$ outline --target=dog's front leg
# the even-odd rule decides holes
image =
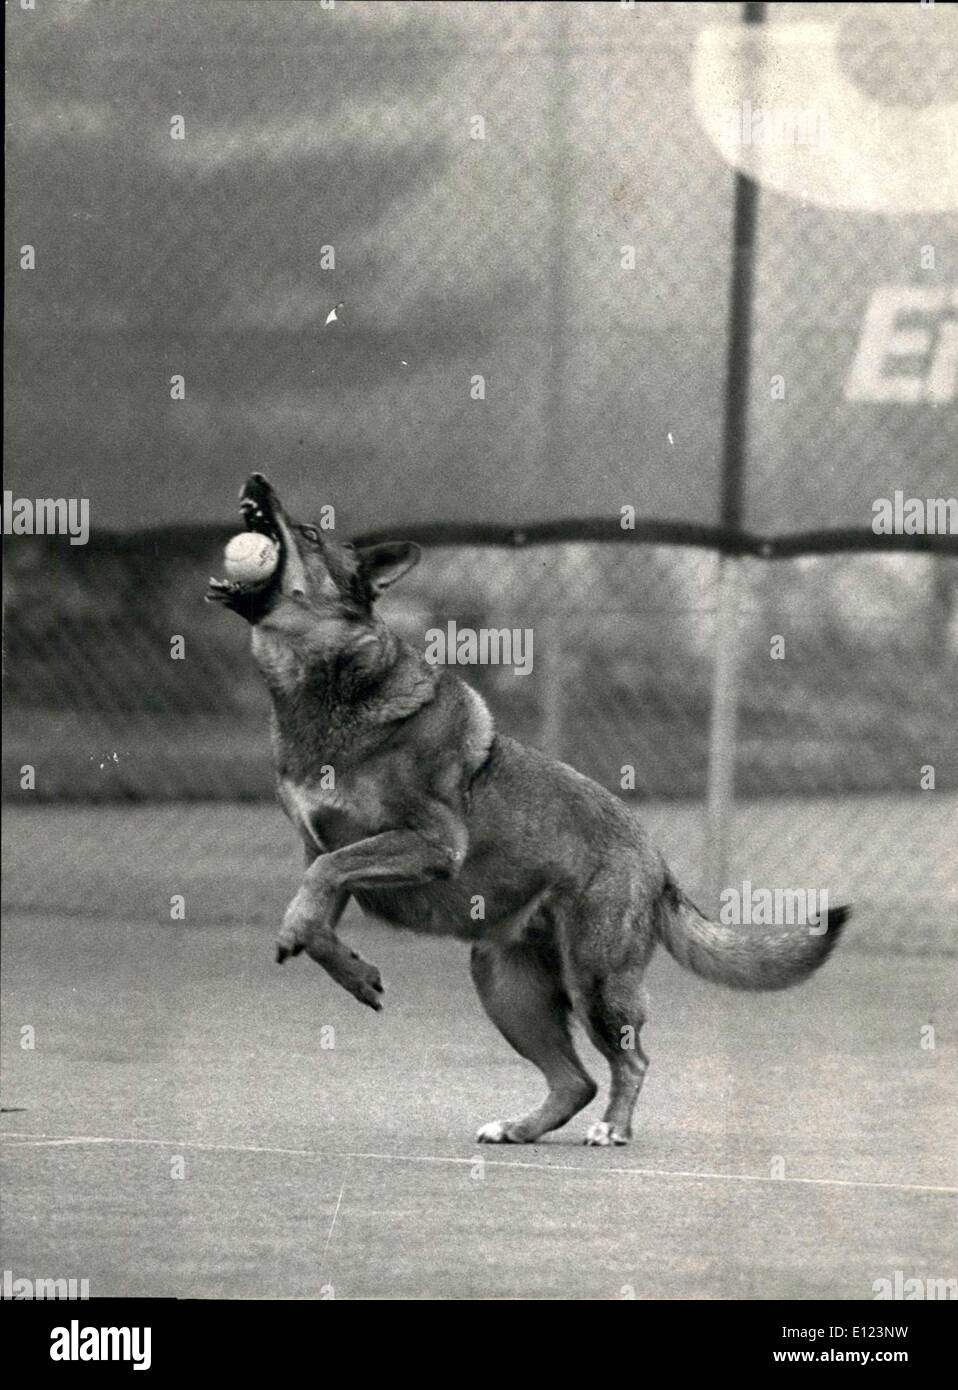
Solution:
[[[342,942],[336,934],[336,927],[349,898],[348,891],[343,891],[329,903],[324,902],[322,894],[311,893],[304,884],[288,906],[277,943],[276,959],[280,963],[304,950],[340,985],[360,1001],[378,1011],[382,1008],[382,984],[379,970]]]
[[[436,833],[427,834],[412,830],[388,831],[318,857],[307,872],[299,890],[287,909],[277,946],[277,960],[281,962],[303,950],[360,1001],[378,1010],[381,1006],[382,983],[378,970],[341,942],[335,934],[335,926],[352,889],[389,885],[415,885],[456,875],[466,855],[466,835],[464,827],[450,816],[435,827]]]

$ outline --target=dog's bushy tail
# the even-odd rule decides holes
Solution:
[[[827,928],[823,933],[815,923],[783,926],[728,926],[708,920],[670,877],[666,882],[656,916],[657,937],[680,965],[705,979],[741,990],[779,990],[797,984],[813,973],[830,955],[852,910],[845,905],[827,911]]]

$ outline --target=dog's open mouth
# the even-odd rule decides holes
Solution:
[[[208,600],[224,602],[239,609],[246,601],[264,597],[279,580],[283,569],[284,553],[284,539],[278,522],[269,484],[258,474],[254,474],[244,486],[240,496],[240,511],[245,530],[265,535],[279,547],[279,559],[274,569],[263,579],[240,582],[211,576],[206,596]]]

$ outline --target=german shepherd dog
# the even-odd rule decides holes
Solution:
[[[480,1143],[535,1142],[588,1105],[598,1089],[576,1053],[569,1027],[576,1017],[611,1068],[610,1099],[603,1118],[588,1129],[586,1144],[625,1145],[648,1063],[638,1040],[647,1015],[643,976],[657,941],[696,975],[737,989],[782,989],[808,977],[831,953],[849,909],[832,909],[823,930],[806,926],[736,929],[707,920],[681,890],[636,818],[614,795],[568,766],[497,732],[485,702],[450,669],[432,665],[388,629],[376,613],[375,600],[419,560],[419,548],[403,541],[360,549],[335,542],[318,527],[292,522],[266,478],[254,473],[240,494],[245,526],[270,536],[279,546],[279,564],[270,578],[251,586],[212,580],[207,596],[240,614],[251,626],[252,652],[272,696],[272,731],[279,799],[305,844],[307,871],[285,914],[276,948],[279,963],[304,951],[357,1000],[379,1011],[384,993],[379,971],[340,940],[335,929],[349,898],[391,925],[471,940],[471,974],[486,1012],[514,1049],[541,1069],[549,1089],[543,1103],[518,1119],[494,1119],[477,1132]]]

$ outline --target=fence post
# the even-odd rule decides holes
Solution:
[[[539,21],[547,26],[552,56],[546,87],[549,101],[550,161],[550,276],[547,309],[547,337],[549,357],[545,369],[542,436],[546,477],[554,467],[565,477],[568,446],[565,427],[568,382],[568,340],[572,291],[569,275],[569,242],[573,239],[570,165],[574,154],[568,128],[573,109],[570,55],[570,12],[568,6],[542,8]],[[567,543],[557,545],[545,589],[549,609],[538,620],[543,640],[535,643],[539,713],[539,746],[550,755],[561,758],[565,749],[564,708],[567,690],[563,647],[568,595],[575,590]]]
[[[714,642],[714,655],[708,763],[705,910],[711,914],[717,910],[722,892],[728,885],[729,852],[734,814],[734,790],[740,657],[739,606],[742,559],[724,554],[719,556]]]
[[[544,752],[561,759],[565,756],[564,722],[564,705],[566,694],[563,648],[563,632],[565,624],[561,614],[550,613],[544,617],[541,630],[543,639],[540,644],[537,634],[534,649],[538,699],[540,713],[538,739],[539,746]]]
[[[707,855],[706,911],[717,911],[721,892],[727,883],[734,800],[740,634],[738,620],[741,558],[724,552],[719,557],[706,819]],[[729,301],[725,404],[722,445],[721,522],[731,531],[742,531],[750,372],[751,323],[758,189],[752,178],[737,170],[735,177],[734,196],[732,270]],[[746,25],[761,25],[765,18],[765,4],[750,0],[743,5],[742,19]]]

